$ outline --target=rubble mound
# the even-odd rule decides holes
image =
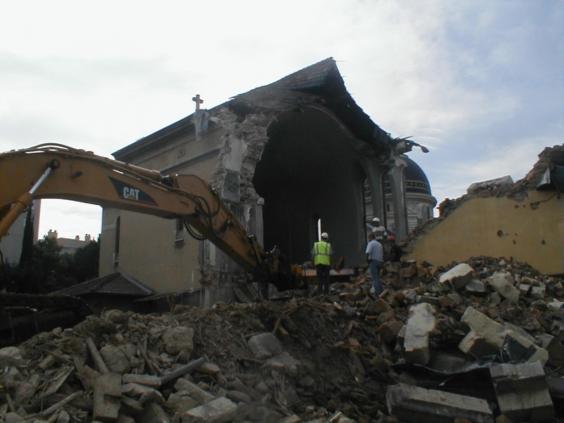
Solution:
[[[538,274],[527,265],[503,259],[479,257],[431,273],[430,266],[408,262],[400,268],[390,265],[383,278],[387,289],[379,298],[369,294],[369,278],[363,275],[349,283],[333,284],[331,296],[243,304],[215,305],[211,310],[177,305],[171,313],[143,315],[114,309],[88,318],[73,328],[41,333],[18,346],[0,349],[0,416],[6,421],[86,422],[90,421],[147,422],[350,422],[441,421],[464,416],[470,421],[492,421],[497,416],[535,421],[553,417],[555,412],[547,385],[558,386],[560,368],[564,363],[564,348],[560,341],[564,287],[559,279]],[[536,400],[518,402],[519,395]],[[545,370],[550,370],[551,379],[546,379]]]

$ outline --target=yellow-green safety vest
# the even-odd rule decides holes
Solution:
[[[325,265],[329,266],[330,264],[332,251],[331,250],[331,244],[324,241],[314,242],[313,252],[314,260],[314,265]]]

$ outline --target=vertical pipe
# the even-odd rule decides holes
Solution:
[[[318,235],[318,241],[321,241],[321,219],[318,219],[317,223]]]
[[[39,188],[51,173],[56,166],[54,163],[51,163],[29,191],[29,192],[24,193],[13,203],[11,208],[0,221],[0,238],[2,238],[8,231],[11,226],[19,216],[33,201],[33,195]]]

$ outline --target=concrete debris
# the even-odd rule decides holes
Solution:
[[[484,191],[489,192],[505,188],[506,189],[511,187],[514,182],[510,175],[489,180],[473,183],[467,188],[467,194],[474,195],[478,194]]]
[[[500,412],[514,421],[544,421],[554,417],[554,410],[543,368],[540,362],[533,362],[516,365],[510,364],[493,364],[490,368],[490,373],[495,389]]]
[[[520,291],[514,285],[514,280],[512,276],[509,272],[495,272],[487,281],[499,294],[508,300],[513,303],[517,303],[519,299]]]
[[[560,413],[564,404],[554,407],[547,396],[545,373],[550,374],[553,392],[564,392],[564,319],[564,285],[560,279],[539,274],[526,265],[511,260],[480,257],[467,260],[455,273],[457,263],[430,272],[430,265],[411,262],[401,266],[387,266],[382,278],[386,290],[378,299],[369,293],[369,279],[363,274],[350,282],[332,284],[334,293],[328,296],[303,298],[298,293],[286,301],[218,305],[211,310],[178,305],[171,313],[146,315],[109,309],[99,316],[91,316],[74,327],[39,334],[20,345],[0,349],[0,421],[27,421],[80,422],[99,421],[128,423],[133,421],[316,422],[479,421],[538,420]],[[499,404],[493,411],[487,404]]]
[[[440,276],[439,281],[441,283],[447,283],[451,284],[458,289],[462,287],[468,283],[471,279],[474,272],[471,266],[465,263],[460,263],[455,266],[445,273]]]
[[[182,353],[186,357],[190,357],[193,349],[193,340],[194,332],[192,328],[181,326],[167,329],[163,335],[163,340],[166,353],[174,355]]]
[[[408,361],[419,364],[427,364],[430,359],[429,337],[431,332],[436,328],[436,321],[433,306],[426,303],[420,303],[409,308],[409,317],[407,322],[404,345],[405,357]]]
[[[281,353],[282,349],[280,342],[278,340],[272,333],[268,332],[269,333],[262,333],[254,336],[249,339],[248,344],[251,350],[257,359],[263,359],[268,358]]]
[[[208,422],[217,423],[230,422],[235,417],[237,410],[237,405],[226,397],[220,397],[205,404],[192,409],[183,414],[181,419],[182,423],[210,423]]]
[[[478,423],[494,423],[493,413],[487,401],[483,399],[466,396],[435,390],[425,389],[420,387],[403,384],[388,386],[386,397],[388,411],[402,421],[417,423],[421,422],[438,423],[452,421],[456,418]]]
[[[479,295],[486,294],[487,292],[487,288],[485,283],[481,281],[476,279],[471,279],[465,286],[465,290],[469,293]]]

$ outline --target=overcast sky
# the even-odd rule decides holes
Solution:
[[[29,1],[3,2],[0,17],[0,151],[22,148],[45,142],[57,142],[107,155],[189,114],[195,109],[191,97],[199,92],[205,100],[204,107],[209,109],[240,93],[271,82],[329,56],[335,57],[349,92],[374,121],[393,136],[409,136],[430,148],[430,154],[410,154],[427,173],[437,200],[461,196],[472,182],[508,175],[516,179],[523,177],[544,147],[563,143],[564,122],[564,2],[555,0],[404,0],[164,1]],[[61,236],[100,232],[100,207],[52,200],[44,202],[40,233],[56,228]]]

